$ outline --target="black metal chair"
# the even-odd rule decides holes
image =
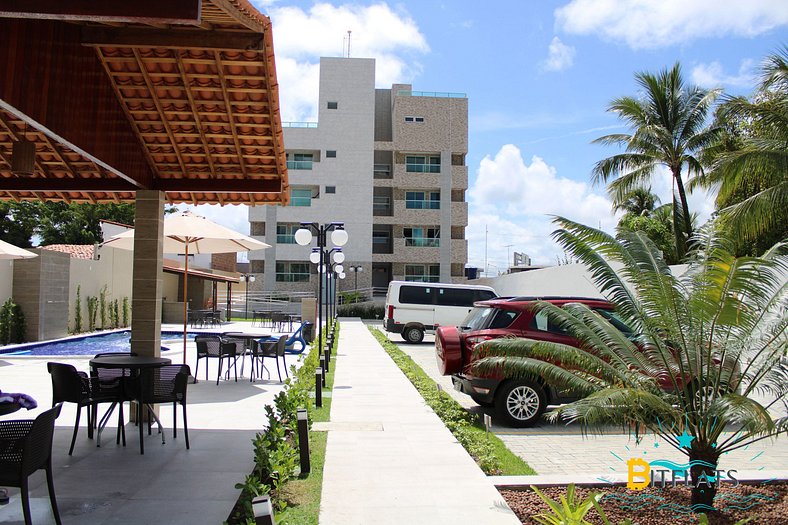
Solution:
[[[34,420],[0,420],[0,485],[21,488],[21,498],[25,524],[32,525],[29,500],[28,476],[40,469],[45,470],[50,501],[56,524],[61,525],[54,488],[51,461],[54,423],[60,412],[62,403],[42,413]]]
[[[91,375],[93,390],[96,395],[113,397],[115,402],[119,409],[119,424],[118,422],[119,434],[115,442],[120,443],[121,436],[125,447],[126,441],[125,434],[124,403],[128,401],[133,401],[133,397],[129,395],[128,389],[125,383],[132,378],[132,371],[127,369],[91,367]],[[95,358],[106,356],[137,356],[137,352],[106,352],[95,354]],[[99,423],[94,416],[94,426],[98,425],[100,427],[107,421],[115,407],[113,404]]]
[[[138,408],[138,420],[142,421],[143,406],[148,413],[148,432],[150,436],[153,419],[156,420],[161,429],[161,424],[153,409],[152,405],[156,404],[173,403],[173,438],[177,438],[177,406],[182,405],[186,449],[190,448],[189,442],[186,407],[187,401],[187,387],[188,379],[191,373],[189,365],[179,364],[173,364],[160,367],[142,370],[138,381],[133,382],[135,393],[139,401]],[[162,445],[166,442],[162,431]]]
[[[227,372],[227,378],[229,379],[230,367],[234,369],[236,383],[237,381],[237,362],[238,356],[236,343],[232,342],[228,342],[217,336],[197,336],[195,339],[197,350],[197,358],[195,372],[195,379],[199,368],[200,360],[214,358],[219,359],[219,366],[216,383],[218,384],[221,377],[224,359],[228,359]],[[206,362],[206,380],[208,380],[208,367]]]
[[[77,411],[72,438],[68,454],[72,455],[79,427],[80,420],[83,407],[88,407],[88,437],[92,439],[97,413],[97,404],[102,403],[113,403],[117,401],[114,394],[104,394],[97,392],[87,374],[76,370],[74,366],[68,364],[49,362],[46,367],[51,376],[53,395],[52,407],[63,402],[76,403]],[[123,425],[122,412],[119,421],[119,425]]]
[[[260,365],[265,370],[264,361],[265,358],[275,358],[279,380],[282,383],[279,361],[280,356],[284,363],[286,377],[289,377],[287,370],[285,356],[285,352],[287,337],[285,334],[276,339],[271,338],[265,339],[255,340],[253,348],[253,364],[259,360]],[[251,376],[252,381],[254,378],[254,366]],[[262,380],[262,370],[258,370],[259,374]]]

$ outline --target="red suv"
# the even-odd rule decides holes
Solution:
[[[552,325],[544,313],[535,313],[532,308],[535,300],[542,300],[561,306],[567,303],[581,303],[598,312],[627,335],[632,332],[617,316],[611,303],[602,299],[574,297],[504,297],[476,303],[460,327],[442,326],[436,332],[436,355],[440,372],[444,375],[451,375],[455,389],[471,396],[474,401],[483,406],[494,407],[497,419],[511,426],[520,427],[528,426],[536,422],[549,404],[565,403],[578,399],[571,392],[559,391],[544,382],[498,377],[476,377],[467,372],[474,346],[488,340],[510,336],[561,343],[578,347],[578,342],[559,327]]]

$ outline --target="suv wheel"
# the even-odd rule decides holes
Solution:
[[[537,383],[526,380],[512,380],[504,384],[496,394],[495,403],[495,410],[497,418],[508,426],[517,427],[525,427],[534,424],[539,418],[546,408],[546,398],[543,388]]]
[[[405,341],[412,344],[416,344],[422,342],[424,335],[424,330],[417,326],[408,326],[402,331],[402,336]]]

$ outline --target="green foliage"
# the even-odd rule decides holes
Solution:
[[[25,338],[26,326],[25,317],[20,305],[16,304],[10,297],[0,309],[0,345],[15,344],[25,342]]]
[[[5,201],[0,201],[0,239],[23,248],[28,248],[32,247],[32,237],[35,232],[38,222],[37,217],[38,203],[26,201],[21,202]]]
[[[129,326],[129,321],[130,307],[129,298],[125,295],[122,300],[122,326],[126,327]]]
[[[656,74],[642,72],[634,75],[643,94],[637,97],[620,97],[610,103],[608,111],[616,113],[629,127],[631,132],[603,136],[593,141],[598,144],[623,146],[625,151],[599,161],[593,169],[592,178],[594,182],[609,182],[608,191],[615,203],[625,202],[633,190],[648,184],[660,166],[668,167],[676,190],[673,197],[673,222],[675,251],[679,260],[684,258],[692,232],[692,227],[682,173],[684,169],[691,175],[703,173],[699,157],[704,148],[716,140],[719,128],[706,126],[708,112],[719,94],[718,90],[707,91],[684,83],[681,68],[677,62],[671,69],[665,69]]]
[[[107,327],[107,290],[108,292],[107,285],[104,285],[101,289],[99,295],[99,311],[101,323],[100,329],[101,327],[103,329]]]
[[[88,330],[92,332],[96,330],[96,324],[98,308],[98,298],[94,296],[88,296],[86,299],[88,314]]]
[[[360,292],[356,291],[339,292],[340,304],[345,305],[361,302],[365,300],[365,296]]]
[[[788,432],[788,418],[773,418],[767,410],[788,395],[788,319],[784,314],[788,289],[784,281],[788,260],[779,246],[762,258],[733,257],[729,243],[715,229],[701,231],[687,272],[679,278],[672,274],[653,243],[641,232],[622,232],[618,238],[560,217],[554,220],[561,228],[553,234],[558,243],[588,266],[596,284],[614,304],[618,315],[631,331],[627,335],[585,304],[573,303],[560,308],[547,302],[538,302],[535,308],[580,342],[584,350],[556,343],[513,338],[488,341],[476,347],[472,372],[479,374],[502,373],[508,377],[538,377],[556,388],[573,390],[586,397],[549,412],[548,419],[578,421],[585,432],[603,423],[628,427],[637,439],[647,429],[693,460],[701,460],[716,466],[721,454]],[[711,504],[716,489],[700,490],[694,482],[692,505]],[[713,473],[711,467],[692,467],[692,479]],[[694,437],[691,448],[683,447],[676,436],[685,432]],[[751,396],[756,390],[772,403],[764,406]],[[732,436],[722,438],[725,430],[734,431]]]
[[[131,225],[134,221],[135,209],[133,204],[86,204],[55,202],[41,202],[39,206],[39,219],[37,231],[43,245],[54,244],[91,244],[102,242],[100,223],[102,219]]]
[[[568,484],[566,496],[560,496],[560,503],[542,493],[537,487],[532,485],[531,489],[542,499],[552,512],[531,516],[535,521],[543,525],[593,525],[593,522],[585,520],[585,516],[594,508],[597,512],[604,525],[612,525],[598,502],[600,495],[592,491],[585,499],[581,500],[576,496],[574,484]],[[632,525],[632,521],[628,519],[618,525]]]
[[[698,518],[698,525],[709,525],[709,520],[707,515],[705,514],[700,514]],[[751,521],[754,518],[746,518],[736,522],[736,523],[732,525],[743,525]]]
[[[119,303],[117,299],[111,300],[109,311],[111,328],[117,328],[119,325]]]
[[[347,304],[337,307],[338,316],[347,317],[359,317],[362,319],[383,319],[384,307],[380,305],[356,303],[357,304]]]
[[[775,242],[785,239],[788,234],[788,46],[784,45],[779,51],[767,57],[761,67],[760,85],[749,100],[743,97],[726,97],[716,115],[716,123],[723,131],[718,141],[706,149],[705,160],[710,166],[708,172],[690,181],[691,186],[717,189],[717,206],[726,224],[740,243],[738,254],[759,255]]]
[[[78,284],[76,292],[75,308],[74,321],[74,333],[78,333],[82,332],[82,321],[81,298],[81,288]]]

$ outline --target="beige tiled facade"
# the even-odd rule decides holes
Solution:
[[[346,279],[340,282],[339,290],[375,288],[383,291],[391,280],[415,279],[422,272],[441,282],[463,281],[467,252],[466,231],[468,211],[465,195],[468,185],[468,171],[465,161],[468,145],[468,101],[464,94],[414,91],[409,84],[395,84],[389,89],[374,89],[374,59],[322,58],[321,63],[318,122],[307,125],[284,126],[284,142],[288,153],[311,153],[313,161],[308,169],[290,167],[291,189],[311,188],[313,196],[308,207],[252,207],[249,217],[252,235],[272,245],[272,249],[250,254],[251,272],[259,275],[253,287],[263,290],[307,291],[316,289],[317,275],[311,263],[309,282],[288,282],[276,274],[276,268],[308,260],[309,248],[278,242],[276,229],[304,222],[344,221],[350,239],[344,249]],[[358,274],[348,271],[351,266],[364,268]],[[408,161],[423,160],[427,165]]]

